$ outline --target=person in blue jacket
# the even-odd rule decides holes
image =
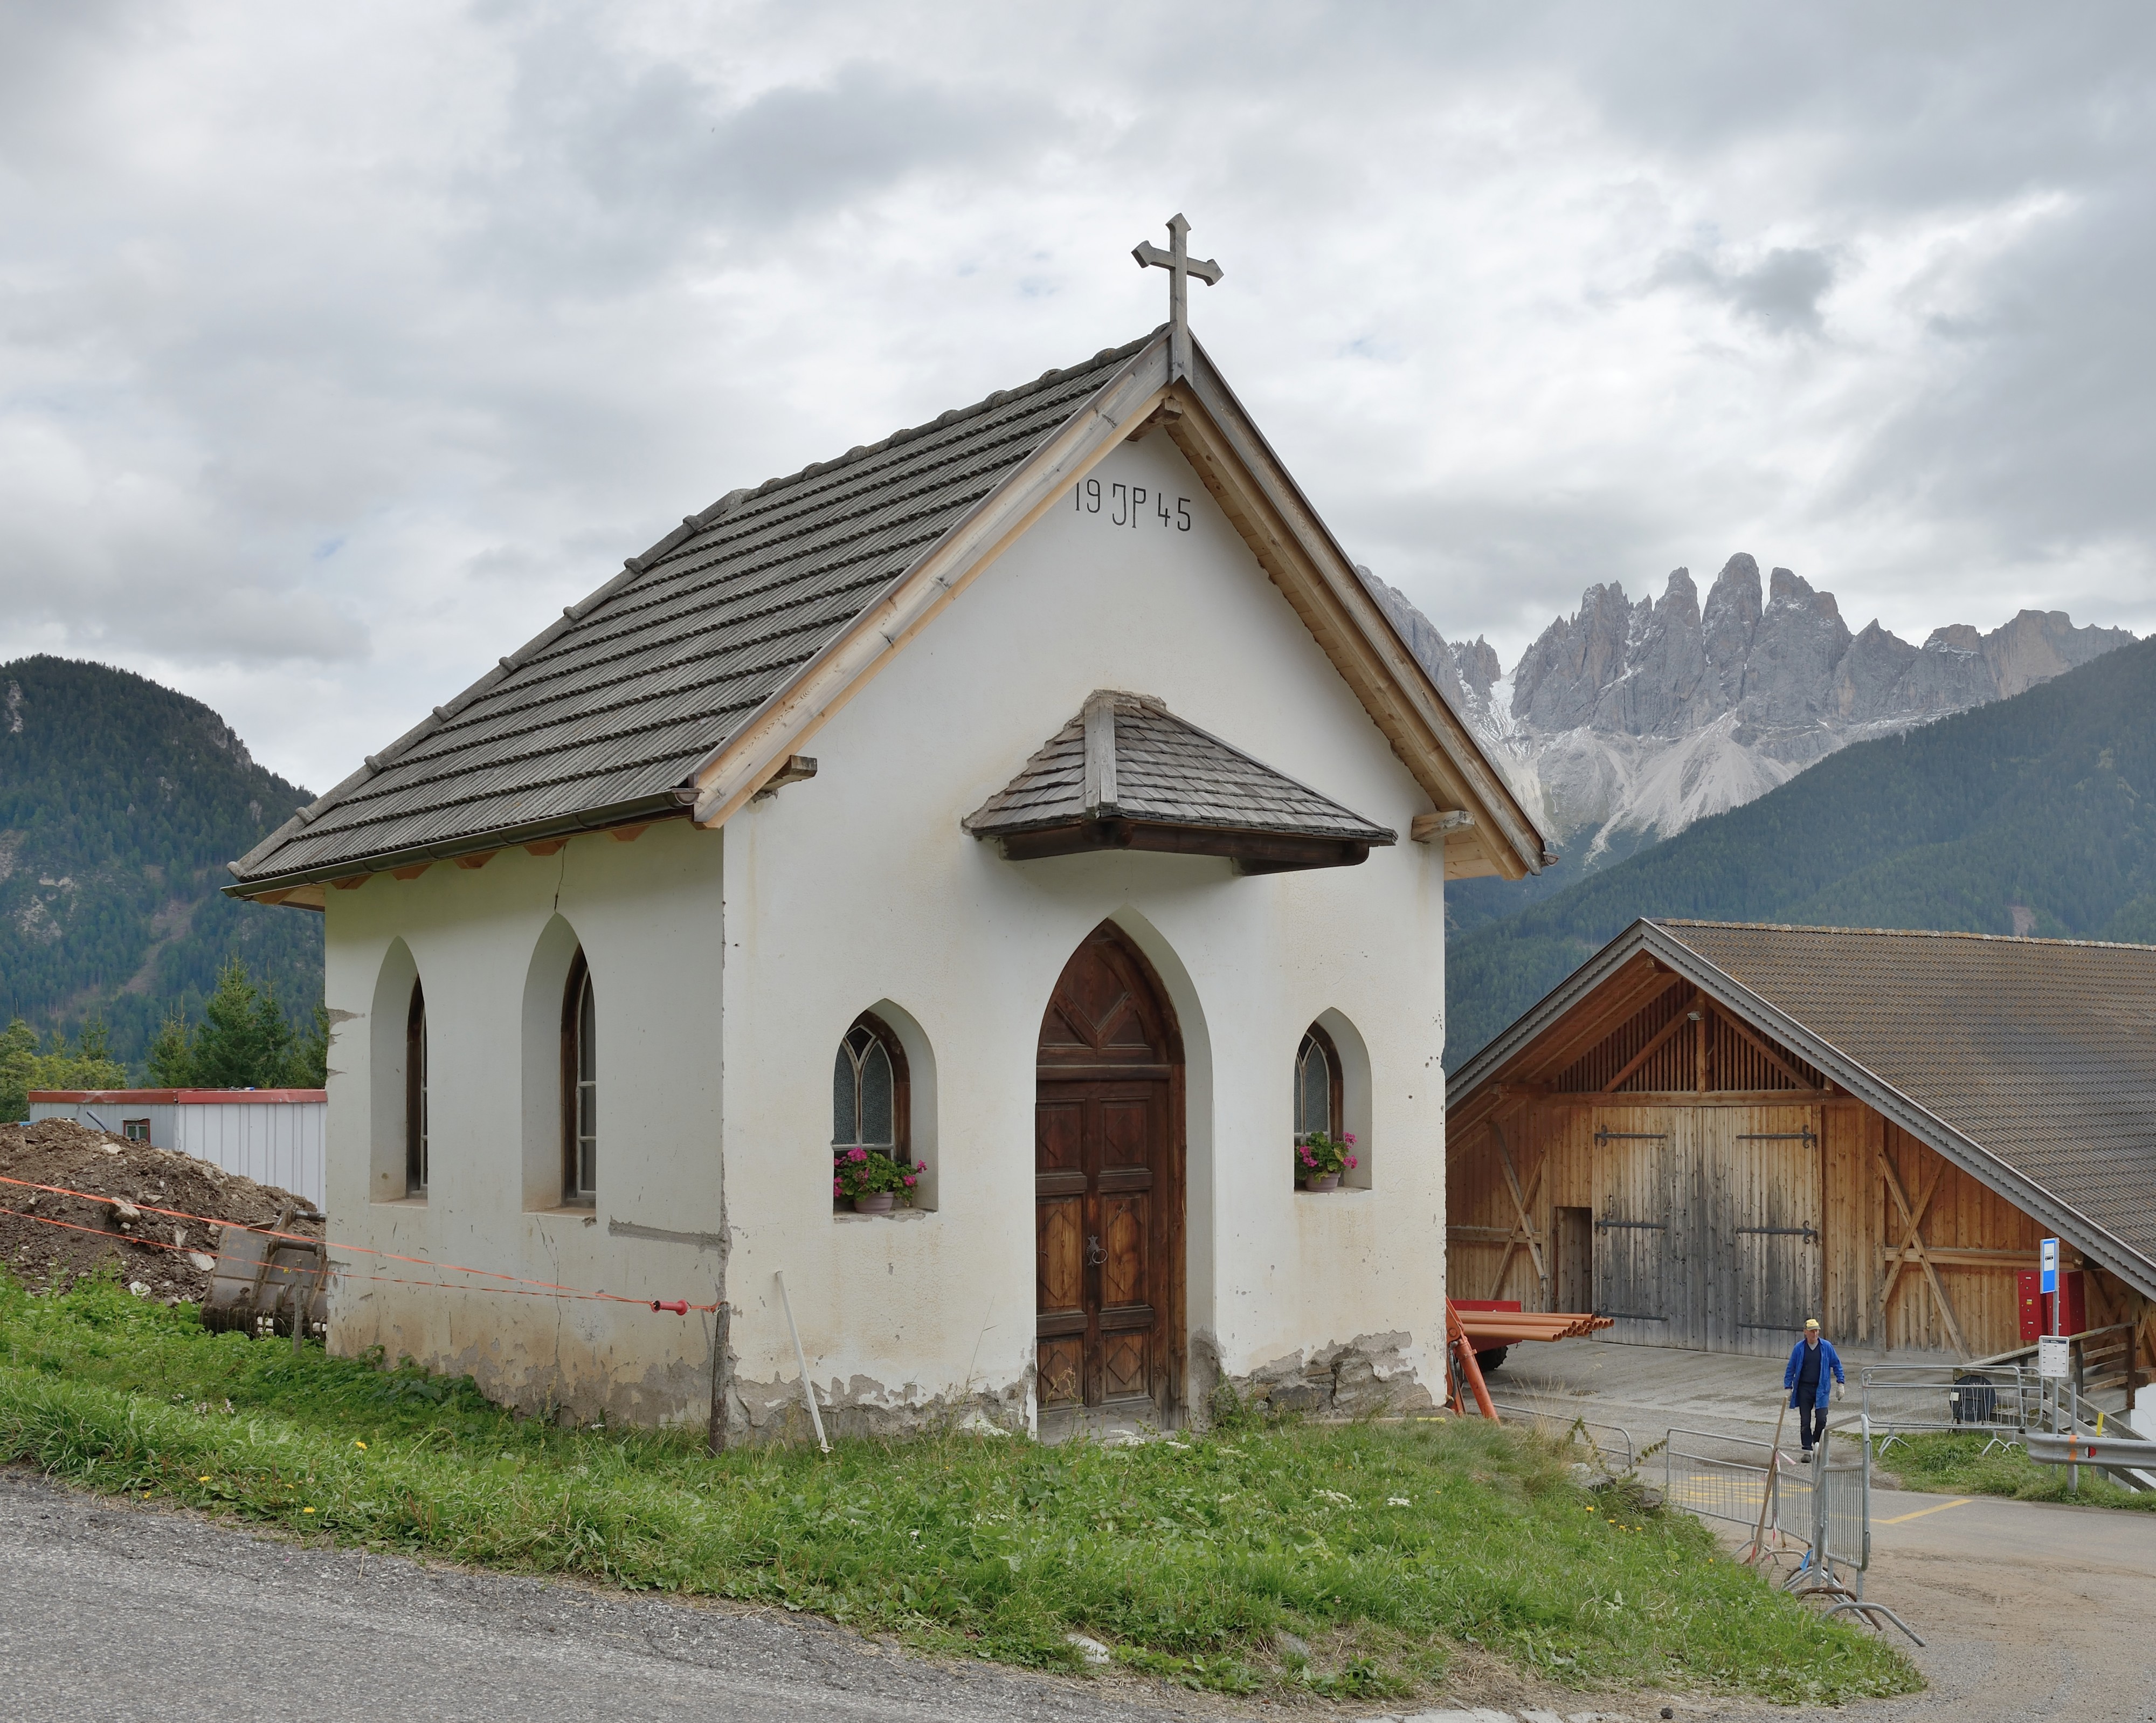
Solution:
[[[1785,1369],[1784,1388],[1790,1392],[1789,1406],[1799,1411],[1803,1461],[1809,1463],[1816,1438],[1825,1432],[1830,1398],[1837,1385],[1846,1386],[1843,1369],[1832,1344],[1824,1341],[1818,1320],[1807,1319],[1802,1340],[1794,1346]]]

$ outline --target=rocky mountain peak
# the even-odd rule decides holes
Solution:
[[[1487,642],[1452,647],[1404,596],[1366,570],[1359,571],[1450,700],[1476,727],[1553,834],[1563,840],[1586,831],[1594,853],[1621,833],[1669,836],[1695,820],[1752,799],[1844,744],[2017,693],[2133,640],[2128,630],[2074,625],[2066,612],[2026,610],[1987,634],[1966,623],[1935,629],[1919,650],[1873,621],[1853,635],[1835,598],[1785,567],[1773,567],[1763,584],[1757,559],[1740,551],[1722,564],[1702,604],[1688,568],[1672,569],[1659,599],[1631,599],[1618,581],[1588,586],[1573,615],[1555,617],[1513,667],[1506,710],[1495,707],[1507,686]]]

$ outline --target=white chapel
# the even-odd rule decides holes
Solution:
[[[1052,1437],[1112,1421],[1202,1425],[1220,1387],[1321,1416],[1428,1407],[1445,1381],[1444,882],[1539,870],[1544,840],[1185,326],[1179,218],[1171,322],[1155,334],[703,507],[234,865],[233,894],[324,914],[332,1042],[326,1152],[330,1236],[366,1248],[336,1258],[329,1344],[473,1376],[496,1399],[575,1418],[702,1424],[731,1443],[806,1437],[805,1382],[833,1433],[896,1433],[952,1422]],[[1354,1146],[1337,1189],[1318,1188],[1295,1147],[1315,1134]]]

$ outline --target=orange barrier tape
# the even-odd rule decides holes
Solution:
[[[487,1269],[434,1262],[429,1259],[309,1236],[249,1227],[270,1238],[322,1248],[350,1251],[444,1272],[477,1275],[515,1283],[510,1286],[465,1288],[509,1293],[527,1287],[535,1290],[522,1295],[549,1294],[588,1300],[628,1303],[685,1314],[688,1311],[716,1312],[722,1304],[667,1303],[572,1287]],[[240,1224],[135,1202],[131,1200],[78,1191],[0,1175],[0,1183],[112,1206],[124,1201],[141,1213],[153,1214],[212,1227]],[[109,1239],[118,1237],[177,1252],[191,1247],[133,1235],[115,1235],[102,1229],[86,1227],[22,1211],[7,1211],[44,1223]],[[457,1283],[429,1283],[352,1274],[339,1266],[334,1271],[342,1277],[382,1283],[455,1286]]]

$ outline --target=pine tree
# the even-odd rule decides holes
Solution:
[[[103,1024],[95,1019],[85,1026],[82,1042],[70,1049],[64,1032],[55,1031],[50,1050],[39,1052],[36,1032],[18,1017],[0,1036],[0,1118],[12,1122],[27,1118],[29,1091],[45,1089],[96,1089],[123,1087],[127,1080],[125,1067],[106,1056]]]
[[[148,1051],[146,1062],[150,1086],[172,1089],[190,1087],[194,1084],[195,1034],[182,1012],[176,1007],[166,1016]]]
[[[31,1086],[31,1067],[36,1056],[38,1040],[35,1031],[18,1016],[0,1035],[0,1121],[13,1122],[27,1119],[28,1111],[27,1092]]]
[[[204,1006],[204,1021],[195,1038],[190,1067],[193,1087],[232,1088],[275,1087],[282,1072],[282,1057],[290,1032],[280,1010],[251,981],[243,961],[235,954],[221,970],[217,988]]]
[[[326,1006],[318,1003],[314,1006],[312,1026],[295,1039],[288,1058],[285,1083],[295,1088],[323,1088],[326,1081],[326,1064],[331,1034],[331,1025]]]

